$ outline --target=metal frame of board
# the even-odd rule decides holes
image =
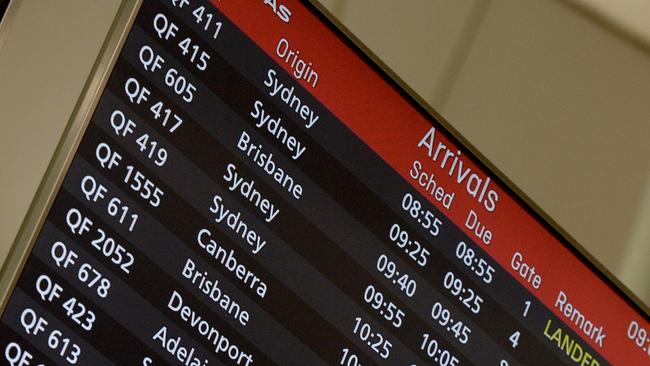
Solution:
[[[97,104],[110,74],[129,32],[143,0],[123,0],[88,79],[31,205],[13,244],[6,261],[0,271],[0,314],[2,314],[49,211]],[[459,143],[469,150],[478,160],[484,169],[498,177],[503,183],[507,191],[519,200],[527,210],[587,265],[634,307],[648,318],[649,308],[579,244],[574,238],[539,207],[439,114],[326,9],[315,0],[302,0],[312,9],[339,35],[385,79],[399,90],[401,94],[423,113],[431,116],[441,123]],[[12,16],[15,12],[21,0],[12,0],[9,5],[5,19],[0,26],[0,50]]]
[[[6,4],[2,4],[2,0],[0,0],[0,7],[5,6],[7,7],[4,10],[4,14],[2,13],[3,9],[0,8],[0,52],[2,49],[10,26],[10,22],[15,18],[15,14],[18,8],[18,3],[22,0],[7,0]]]

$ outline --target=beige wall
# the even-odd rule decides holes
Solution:
[[[383,0],[323,0],[324,4],[508,176],[642,298],[650,302],[650,158],[650,60],[648,53],[616,36],[561,1],[518,0],[420,0],[395,1]],[[44,0],[22,1],[0,54],[0,208],[0,259],[4,256],[18,228],[68,118],[117,7],[117,1],[62,0],[54,3]]]
[[[119,0],[88,1],[84,0],[17,0],[12,6],[18,5],[12,17],[3,21],[6,33],[0,35],[0,243],[0,263],[3,261],[25,215],[92,66],[119,5]]]

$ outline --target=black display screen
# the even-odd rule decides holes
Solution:
[[[73,159],[3,313],[0,330],[3,364],[18,366],[41,365],[347,365],[465,365],[650,365],[648,316],[621,293],[448,132],[440,122],[423,110],[312,6],[298,1],[190,0],[144,0]]]

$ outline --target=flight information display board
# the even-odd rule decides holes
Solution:
[[[0,0],[0,21],[3,19],[4,15],[9,4],[9,0]]]
[[[0,327],[2,363],[14,366],[47,365],[346,365],[438,365],[442,366],[497,365],[650,365],[649,315],[602,275],[488,169],[435,118],[425,111],[312,5],[294,0],[146,0],[141,6],[67,170],[3,310]]]

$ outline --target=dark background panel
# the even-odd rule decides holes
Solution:
[[[0,22],[3,19],[10,1],[11,0],[0,0]]]

